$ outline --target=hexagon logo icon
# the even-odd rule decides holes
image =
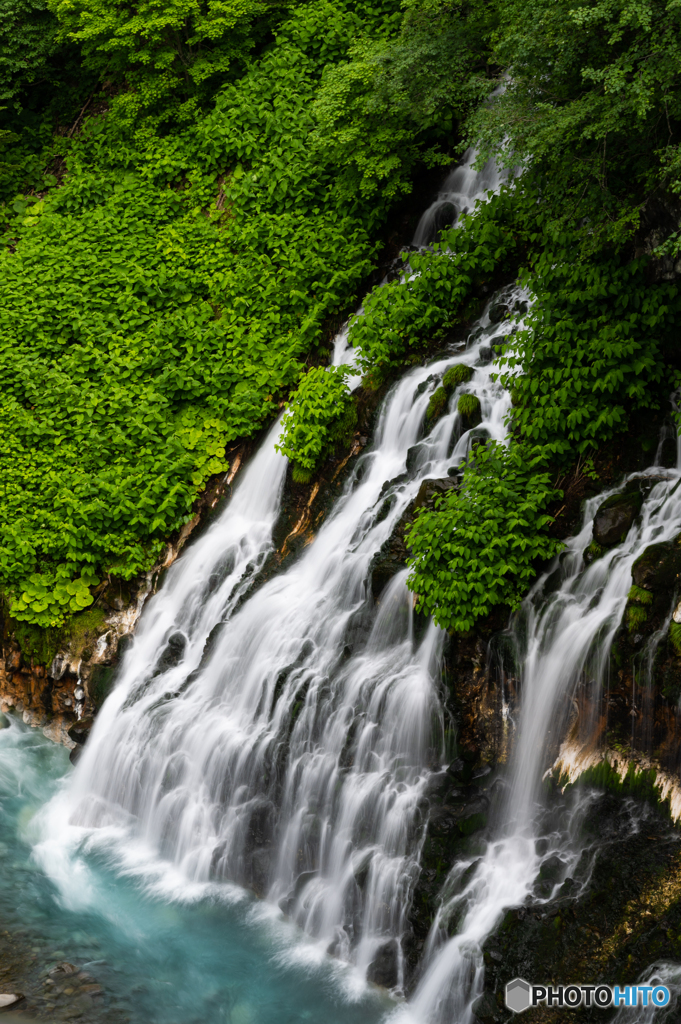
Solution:
[[[515,978],[506,985],[505,997],[506,1005],[509,1009],[516,1013],[521,1013],[531,1006],[531,998],[530,994],[531,988],[530,984],[520,978]]]

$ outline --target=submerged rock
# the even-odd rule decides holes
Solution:
[[[613,495],[605,500],[599,507],[594,518],[593,531],[594,541],[598,544],[606,547],[620,543],[625,537],[641,509],[643,497],[639,490]]]
[[[13,1009],[24,1000],[23,994],[17,993],[2,993],[0,996],[0,1012]]]

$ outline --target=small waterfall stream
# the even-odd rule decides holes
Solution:
[[[567,732],[573,707],[572,700],[579,686],[588,687],[591,706],[596,706],[604,682],[611,642],[620,623],[632,581],[632,564],[649,544],[674,538],[681,528],[681,471],[653,469],[635,475],[648,491],[640,516],[623,542],[587,567],[583,556],[592,539],[593,516],[607,493],[587,502],[581,532],[566,543],[567,550],[533,588],[516,620],[521,667],[521,706],[510,771],[508,790],[496,829],[497,836],[462,890],[442,905],[441,918],[457,910],[463,918],[457,935],[442,944],[438,943],[439,920],[435,922],[431,938],[431,959],[410,1007],[410,1014],[419,1022],[468,1024],[473,1018],[473,1003],[482,990],[484,970],[481,946],[508,907],[522,904],[532,891],[542,859],[559,856],[565,865],[556,889],[568,874],[572,855],[567,843],[556,846],[555,837],[542,833],[541,781]],[[580,722],[580,736],[572,738],[572,744],[588,746],[598,740],[597,722]],[[537,852],[544,838],[542,856]],[[466,865],[457,865],[458,875]]]

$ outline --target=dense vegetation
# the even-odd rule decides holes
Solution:
[[[422,606],[448,628],[466,629],[494,603],[516,604],[540,560],[556,549],[547,532],[555,471],[625,428],[634,409],[662,407],[678,375],[679,291],[673,267],[680,253],[681,7],[671,0],[469,0],[377,0],[371,3],[277,0],[112,4],[96,0],[3,0],[0,39],[0,218],[5,234],[0,260],[0,464],[0,588],[13,616],[48,629],[92,602],[91,590],[104,573],[129,578],[153,565],[169,535],[186,521],[207,478],[226,469],[226,445],[261,428],[293,391],[282,445],[302,481],[353,426],[346,374],[307,366],[325,360],[330,323],[348,313],[378,254],[383,226],[420,167],[445,165],[469,143],[524,172],[515,183],[427,251],[410,256],[416,276],[371,292],[350,332],[368,385],[375,387],[429,351],[479,309],[481,281],[523,274],[536,297],[531,316],[498,367],[513,394],[511,446],[480,453],[467,467],[464,486],[418,517],[412,533],[414,586]]]

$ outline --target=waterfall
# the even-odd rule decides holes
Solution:
[[[464,155],[461,164],[452,170],[445,180],[438,195],[421,217],[414,236],[413,245],[419,248],[429,245],[436,239],[438,232],[455,224],[461,215],[473,212],[477,202],[484,201],[489,191],[496,192],[507,178],[508,174],[500,170],[494,160],[487,161],[483,168],[478,171],[473,168],[478,154],[475,149],[469,148]]]
[[[188,884],[214,879],[240,883],[267,897],[330,952],[356,963],[362,972],[400,992],[403,983],[402,942],[425,829],[424,798],[432,773],[441,770],[444,753],[439,664],[443,635],[435,626],[416,623],[405,571],[397,572],[373,601],[371,580],[374,563],[426,480],[434,478],[452,484],[472,442],[455,407],[463,390],[478,395],[483,419],[474,434],[503,441],[510,398],[491,378],[491,343],[511,325],[494,325],[485,311],[470,339],[431,365],[411,370],[392,389],[380,409],[373,445],[362,453],[317,535],[289,569],[247,592],[271,549],[286,464],[273,448],[280,429],[276,425],[243,475],[221,519],[177,561],[144,612],[137,637],[124,658],[117,686],[103,707],[63,800],[79,841],[110,836],[110,844],[140,842],[178,870]],[[445,370],[456,360],[475,368],[474,376],[451,396],[449,410],[424,434],[427,405]],[[338,339],[335,362],[352,358],[343,338]],[[521,293],[509,288],[505,298],[511,302]]]
[[[587,502],[581,532],[566,543],[566,550],[533,588],[514,624],[521,665],[521,704],[506,799],[497,828],[497,834],[463,889],[444,902],[431,934],[430,960],[411,1005],[409,1019],[436,1024],[471,1024],[474,1001],[481,992],[484,973],[481,944],[500,922],[503,911],[529,897],[542,860],[558,856],[565,865],[557,887],[568,874],[570,853],[567,846],[542,833],[541,781],[568,730],[573,710],[572,701],[580,687],[586,688],[589,698],[581,704],[596,706],[605,677],[611,643],[621,620],[632,581],[632,564],[650,543],[671,540],[681,530],[681,471],[655,468],[628,478],[638,480],[646,496],[640,517],[623,542],[587,567],[583,556],[592,539],[593,516],[607,493]],[[580,731],[571,742],[587,749],[599,743],[599,722],[580,721]],[[462,919],[458,934],[441,945],[441,925],[456,909]],[[459,876],[467,865],[457,865]]]

